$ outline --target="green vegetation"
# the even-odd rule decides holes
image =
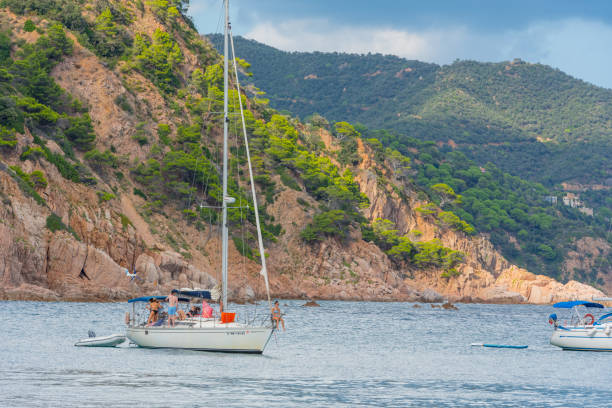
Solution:
[[[427,204],[415,210],[427,217],[433,217],[439,225],[472,234],[476,231],[487,233],[495,246],[512,262],[529,270],[561,279],[562,264],[568,251],[573,250],[572,240],[587,236],[606,238],[608,221],[597,217],[589,217],[572,208],[562,205],[551,205],[545,201],[545,197],[556,194],[540,184],[523,180],[518,177],[509,175],[490,163],[481,168],[458,151],[442,152],[432,143],[419,141],[415,139],[407,139],[410,147],[409,153],[414,173],[413,182],[425,192],[435,204]]]
[[[109,201],[116,198],[115,194],[107,192],[101,191],[97,191],[98,199],[100,203]]]
[[[47,183],[43,173],[39,171],[35,171],[29,174],[25,173],[19,166],[10,166],[9,174],[16,180],[23,193],[31,197],[40,205],[46,206],[45,200],[40,196],[36,190],[36,188],[42,188],[46,187]]]
[[[445,274],[454,273],[454,267],[463,261],[465,256],[462,252],[449,249],[451,248],[444,247],[438,239],[434,239],[426,242],[412,241],[408,235],[400,236],[393,222],[385,219],[378,218],[372,223],[373,239],[375,243],[397,262],[406,262],[421,268],[433,267],[443,269]]]
[[[168,92],[175,90],[179,83],[178,75],[175,71],[176,66],[182,61],[183,57],[182,53],[178,45],[167,32],[157,29],[154,34],[152,40],[143,34],[136,34],[134,41],[134,54],[138,69],[162,90]]]
[[[116,168],[118,165],[118,157],[108,150],[102,153],[96,149],[92,149],[86,153],[84,157],[90,164],[93,168],[99,170],[103,170],[108,167],[112,168]]]
[[[36,159],[40,157],[44,157],[45,153],[44,152],[40,146],[30,146],[25,151],[24,150],[20,156],[20,160],[24,161],[27,160],[31,160]]]
[[[146,195],[139,189],[138,188],[134,188],[133,190],[133,194],[139,196],[145,200],[147,200],[148,199]]]
[[[159,123],[157,129],[157,131],[160,143],[164,145],[168,146],[172,143],[171,142],[170,136],[171,132],[169,125],[163,123]]]
[[[93,143],[95,139],[95,133],[89,115],[86,113],[81,116],[73,117],[70,118],[70,127],[64,131],[65,135],[73,144],[78,149],[84,151],[90,150],[93,146]]]
[[[124,231],[127,230],[128,225],[133,227],[133,223],[131,221],[125,214],[121,213],[119,214],[121,221],[122,227]]]
[[[50,74],[51,69],[65,56],[72,53],[73,43],[67,36],[62,26],[58,24],[52,24],[47,30],[45,35],[41,35],[34,44],[23,43],[19,46],[15,45],[14,60],[9,54],[4,57],[2,65],[6,67],[3,85],[4,94],[0,99],[0,118],[2,122],[0,129],[0,148],[6,149],[16,146],[16,132],[23,132],[26,124],[34,136],[34,143],[40,146],[29,146],[22,152],[21,159],[25,160],[42,156],[57,167],[63,177],[72,181],[92,184],[96,182],[74,156],[73,147],[84,151],[92,148],[95,137],[88,113],[81,114],[82,107],[58,86]],[[42,135],[52,137],[70,158],[77,163],[72,163],[63,155],[51,152],[45,145]],[[56,126],[61,118],[66,125]],[[9,41],[8,48],[14,47]]]
[[[121,94],[116,96],[114,100],[115,104],[121,108],[121,109],[130,114],[132,114],[134,111],[132,106],[129,102],[125,94]]]
[[[23,27],[24,31],[29,32],[31,32],[35,30],[36,28],[36,26],[32,20],[28,19],[29,20],[26,20]]]
[[[232,239],[236,248],[241,255],[248,258],[252,260],[255,260],[254,252],[253,252],[252,248],[249,247],[245,239],[235,236],[233,236]]]
[[[290,175],[288,173],[283,167],[279,167],[275,170],[280,176],[281,182],[286,186],[292,189],[297,191],[301,191],[301,189],[299,185],[295,179]]]
[[[73,163],[60,153],[54,153],[46,146],[44,141],[37,136],[34,136],[34,143],[38,144],[43,153],[45,158],[56,167],[62,176],[66,179],[76,183],[79,182],[86,184],[92,185],[96,184],[96,181],[90,173],[78,162]],[[32,150],[37,149],[35,146]]]
[[[329,210],[315,215],[311,224],[307,226],[301,233],[302,238],[307,242],[311,243],[315,241],[320,241],[327,237],[344,237],[348,228],[351,223],[351,219],[349,219],[344,211],[340,210]]]
[[[124,27],[132,21],[131,13],[123,4],[104,0],[96,2],[93,12],[97,16],[94,22],[82,15],[82,1],[75,0],[0,0],[0,6],[7,7],[13,12],[20,15],[35,14],[42,16],[52,21],[58,22],[62,25],[75,32],[80,43],[93,51],[100,57],[112,59],[121,56],[132,45],[132,38]]]
[[[46,220],[46,226],[52,233],[63,230],[67,231],[75,237],[75,239],[80,240],[80,239],[74,230],[70,227],[65,225],[60,217],[54,213],[51,213]]]
[[[16,134],[14,129],[8,129],[1,125],[0,126],[0,149],[7,149],[14,148],[17,144]]]

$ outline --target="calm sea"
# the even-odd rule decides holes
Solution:
[[[612,353],[564,352],[548,344],[550,332],[546,317],[554,310],[547,306],[458,304],[459,311],[432,309],[429,304],[417,309],[406,303],[321,302],[321,308],[304,308],[301,301],[281,301],[288,331],[274,335],[263,355],[241,355],[172,350],[147,350],[125,345],[117,348],[80,348],[72,345],[92,328],[100,336],[122,331],[126,304],[1,302],[0,357],[0,407],[48,406],[77,407],[154,407],[247,406],[251,407],[326,406],[401,406],[460,407],[464,406],[539,407],[612,406],[611,370]],[[491,349],[470,347],[471,342],[481,342],[530,345],[526,350]],[[233,306],[240,313],[244,313],[245,306]]]

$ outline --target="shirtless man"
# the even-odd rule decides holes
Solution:
[[[279,321],[282,325],[283,329],[283,331],[285,331],[285,327],[281,312],[279,307],[279,303],[278,300],[274,302],[274,306],[271,310],[273,322],[275,323],[276,327],[276,329],[279,329]]]
[[[176,289],[172,289],[170,296],[169,294],[166,299],[169,303],[168,312],[168,318],[170,325],[170,326],[174,327],[176,323],[177,310],[178,302],[178,298],[177,296],[178,292]]]

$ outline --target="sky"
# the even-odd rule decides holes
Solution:
[[[593,84],[612,89],[612,1],[606,0],[487,0],[230,0],[230,14],[234,35],[240,35],[286,51],[310,51],[391,54],[406,58],[447,65],[458,59],[491,62],[505,61],[520,58],[529,62],[546,64]],[[189,13],[202,34],[222,32],[222,0],[192,0]]]

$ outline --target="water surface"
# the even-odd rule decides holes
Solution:
[[[459,407],[463,406],[534,407],[612,406],[612,391],[609,385],[612,353],[564,352],[548,344],[550,332],[546,317],[554,310],[549,306],[460,304],[458,312],[434,309],[427,305],[417,309],[408,303],[321,302],[321,308],[302,308],[303,301],[281,301],[288,331],[273,336],[264,355],[243,355],[174,350],[150,350],[124,346],[116,348],[85,348],[72,346],[92,328],[100,336],[122,331],[126,304],[11,302],[0,302],[3,327],[0,331],[0,406],[126,407],[275,406],[418,406]],[[469,346],[474,342],[530,345],[526,350],[491,349]],[[245,306],[236,305],[232,308],[244,316]]]

